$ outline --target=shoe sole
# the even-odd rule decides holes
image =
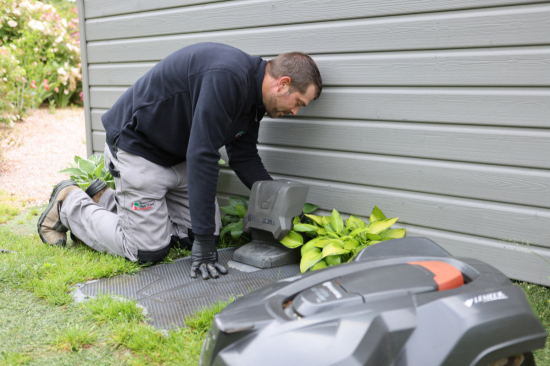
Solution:
[[[37,225],[38,233],[43,243],[51,244],[45,238],[41,230],[41,226],[45,219],[48,214],[54,205],[55,204],[58,193],[64,188],[75,185],[78,186],[74,181],[68,180],[64,180],[57,184],[54,188],[50,197],[48,206],[45,210],[41,215],[38,221]]]

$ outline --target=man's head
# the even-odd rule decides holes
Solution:
[[[287,114],[296,114],[301,107],[307,105],[312,100],[316,99],[320,96],[322,89],[322,81],[320,73],[314,61],[306,54],[299,52],[291,52],[282,54],[267,62],[265,75],[262,86],[262,91],[263,103],[269,116],[275,118]]]

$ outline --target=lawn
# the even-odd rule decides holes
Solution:
[[[29,208],[9,196],[0,193],[0,214],[4,218],[0,228],[0,248],[17,253],[0,253],[0,365],[183,365],[197,365],[203,340],[214,315],[227,304],[221,303],[199,312],[187,320],[188,327],[175,331],[161,332],[147,324],[142,309],[133,302],[101,297],[82,304],[74,304],[69,293],[70,286],[93,279],[140,271],[140,266],[120,258],[92,251],[87,246],[70,243],[63,249],[44,245],[35,233],[37,217],[42,208]],[[518,282],[547,330],[550,331],[550,290],[542,286]],[[538,365],[550,365],[550,346],[535,353]],[[169,261],[190,252],[172,250]]]

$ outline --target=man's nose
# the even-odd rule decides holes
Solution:
[[[290,110],[290,112],[294,115],[296,115],[299,109],[300,109],[299,105],[298,107],[295,107]]]

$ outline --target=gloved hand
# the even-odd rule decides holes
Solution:
[[[222,274],[227,274],[227,269],[217,262],[218,258],[216,246],[216,242],[219,237],[214,235],[195,235],[191,253],[192,261],[190,276],[192,278],[197,278],[197,271],[200,270],[202,277],[206,280],[211,277],[218,278],[219,276],[218,272]]]

